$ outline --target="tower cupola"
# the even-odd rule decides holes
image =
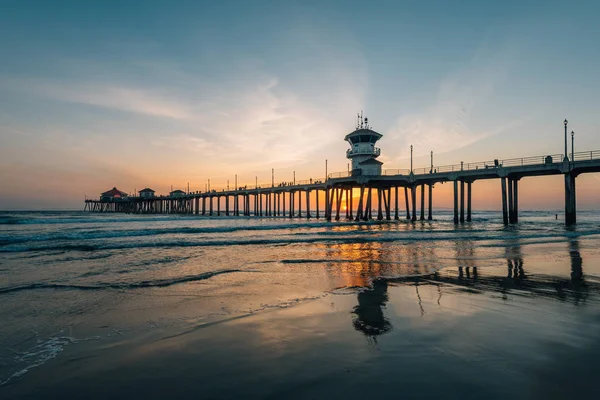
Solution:
[[[344,140],[350,144],[351,148],[347,150],[346,154],[348,159],[352,160],[352,176],[364,176],[381,175],[381,167],[383,163],[376,158],[380,156],[380,149],[374,145],[383,136],[370,128],[368,121],[368,117],[363,117],[362,112],[357,117],[357,122],[356,129],[345,136]]]

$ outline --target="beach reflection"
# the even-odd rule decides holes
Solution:
[[[524,296],[551,299],[578,305],[586,301],[590,292],[590,283],[585,281],[583,271],[583,262],[578,239],[566,243],[570,261],[570,275],[568,266],[564,265],[563,273],[545,273],[540,269],[542,254],[524,256],[521,242],[510,239],[505,242],[504,248],[481,249],[471,240],[448,241],[445,246],[427,247],[418,242],[407,244],[376,242],[325,245],[327,253],[327,275],[330,280],[337,283],[336,287],[358,289],[355,306],[351,310],[353,328],[372,340],[381,335],[393,330],[393,315],[387,315],[386,306],[396,291],[389,292],[394,287],[412,287],[414,294],[402,301],[416,302],[422,318],[426,313],[426,309],[432,300],[440,307],[449,301],[453,308],[457,299],[469,295],[492,296],[506,301]],[[531,270],[527,274],[525,258],[529,260]],[[433,287],[436,293],[430,293]]]
[[[353,325],[355,329],[361,332],[366,336],[372,338],[390,331],[392,328],[390,321],[384,316],[384,309],[388,299],[387,289],[388,285],[387,280],[379,279],[374,281],[371,288],[358,293],[358,304],[352,312],[356,316],[353,320]]]
[[[532,296],[550,298],[561,301],[569,301],[576,305],[585,300],[591,292],[589,287],[594,286],[594,292],[600,291],[600,285],[594,282],[586,282],[583,273],[583,261],[577,240],[573,240],[568,243],[568,248],[570,259],[570,276],[566,268],[563,274],[532,273],[526,274],[524,258],[520,244],[512,242],[505,247],[505,257],[507,266],[506,275],[502,276],[495,268],[478,268],[475,264],[474,258],[466,257],[470,251],[468,242],[457,246],[456,251],[458,266],[455,273],[452,268],[444,270],[426,277],[418,277],[396,280],[396,283],[405,285],[417,282],[423,285],[438,285],[441,292],[446,291],[456,292],[456,288],[469,287],[469,293],[479,294],[500,293],[502,299],[506,300],[511,296]]]
[[[507,257],[507,263],[508,269],[507,274],[507,278],[523,279],[525,276],[523,265],[523,260],[521,252],[521,247],[518,243],[513,246],[507,247],[506,251]]]

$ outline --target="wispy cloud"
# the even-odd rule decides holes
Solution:
[[[31,78],[6,78],[0,81],[0,86],[6,89],[24,92],[52,100],[97,106],[109,109],[135,113],[152,116],[180,119],[187,119],[192,116],[190,106],[173,96],[163,93],[159,90],[129,87],[111,82],[105,83],[97,83],[93,82],[85,83],[70,82]]]
[[[519,124],[514,121],[508,126],[494,126],[484,129],[473,128],[473,121],[482,118],[489,110],[486,103],[493,97],[495,89],[505,78],[515,57],[514,48],[508,48],[502,51],[491,54],[483,50],[479,51],[465,68],[455,74],[448,76],[439,84],[437,94],[429,108],[420,113],[401,115],[387,134],[395,143],[400,143],[397,153],[390,156],[390,160],[395,161],[408,156],[410,145],[414,145],[416,155],[428,154],[431,149],[439,154],[468,146],[487,137],[494,135]]]

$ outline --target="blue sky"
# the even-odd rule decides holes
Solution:
[[[599,5],[592,1],[379,1],[365,2],[343,1],[0,1],[0,180],[8,189],[0,198],[0,209],[79,207],[84,194],[92,197],[113,185],[130,192],[148,185],[163,193],[172,186],[202,190],[207,179],[220,186],[238,174],[240,182],[269,181],[272,167],[280,180],[289,179],[295,169],[298,179],[324,176],[324,160],[329,159],[329,172],[346,170],[344,135],[354,128],[356,111],[364,110],[375,129],[384,135],[380,143],[385,168],[407,168],[410,143],[415,146],[415,165],[427,166],[429,151],[434,150],[436,165],[563,152],[563,119],[567,117],[576,133],[576,150],[600,149],[600,126],[597,115],[600,103]],[[579,196],[579,202],[594,202],[593,197]],[[586,177],[592,186],[600,180]]]

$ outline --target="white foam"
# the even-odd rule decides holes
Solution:
[[[77,343],[83,341],[101,339],[97,336],[83,339],[78,339],[67,336],[62,336],[60,337],[52,337],[45,341],[38,340],[37,344],[23,353],[18,354],[14,360],[16,365],[19,366],[23,364],[27,364],[26,366],[15,372],[5,380],[0,381],[0,386],[3,386],[13,379],[20,377],[27,373],[30,369],[38,367],[52,359],[56,358],[59,353],[63,351],[68,344]]]

